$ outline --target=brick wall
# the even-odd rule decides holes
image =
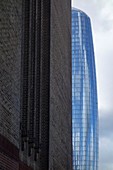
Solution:
[[[0,3],[0,134],[1,134],[18,147],[19,147],[19,129],[20,109],[20,69],[21,49],[21,14],[22,10],[21,5],[21,0],[1,0]]]
[[[15,161],[2,153],[0,153],[0,170],[19,170],[19,163],[16,161]]]
[[[0,3],[0,170],[32,170],[29,167],[19,160],[19,136],[20,114],[20,74],[21,54],[21,39],[22,21],[21,16],[22,18],[22,1],[20,0],[1,0]]]
[[[20,162],[19,165],[19,170],[34,170],[32,168],[27,166],[27,165],[22,162]]]
[[[50,70],[50,160],[50,170],[71,170],[72,168],[72,152],[71,131],[71,127],[72,129],[71,122],[71,6],[70,1],[64,0],[65,1],[58,0],[55,0],[51,1],[51,51]]]
[[[32,170],[32,168],[31,168],[24,163],[25,162],[20,161],[19,156],[19,149],[7,139],[4,136],[0,135],[0,170]]]
[[[45,121],[47,124],[47,130],[43,119],[41,123],[41,134],[44,133],[47,146],[50,141],[49,159],[48,157],[48,149],[46,146],[47,152],[45,158],[43,157],[45,149],[41,148],[43,150],[42,155],[43,160],[41,164],[43,167],[43,162],[45,159],[48,166],[47,158],[49,161],[49,170],[71,170],[71,45],[71,10],[70,1],[53,0],[51,3],[51,29],[46,31],[46,21],[49,29],[49,21],[43,10],[44,17],[43,22],[43,32],[41,36],[43,39],[43,44],[41,44],[43,48],[42,53],[43,70],[42,69],[43,79],[41,89],[43,92],[42,107],[44,103],[45,108],[41,107],[41,116],[43,111],[43,117],[47,116],[47,119]],[[22,22],[21,18],[22,12],[22,0],[1,0],[0,3],[0,69],[0,134],[4,136],[4,137],[18,148],[19,148],[19,135],[20,113],[20,75],[21,53],[21,36]],[[1,167],[7,170],[18,170],[19,167],[22,170],[29,169],[29,167],[20,162],[19,166],[19,158],[15,159],[12,155],[8,153],[3,149],[5,148],[4,144],[0,151]],[[44,97],[44,90],[49,92],[49,77],[50,79],[50,94],[47,95],[47,101]],[[44,0],[40,2],[42,2],[42,7],[45,10],[49,10],[49,5],[47,9],[46,8]],[[45,73],[49,72],[50,68],[50,74],[46,77]],[[43,136],[42,134],[43,141],[41,138],[41,142],[45,145]],[[46,84],[44,82],[47,78],[47,88],[45,88]],[[46,45],[47,53],[44,47],[46,41]],[[51,30],[51,38],[48,36]],[[46,66],[46,60],[48,63],[48,69]],[[48,44],[51,39],[51,46]],[[50,64],[49,61],[49,51],[50,53]],[[49,103],[49,95],[50,95],[50,106]],[[48,141],[49,134],[51,139]],[[49,123],[50,119],[50,127],[48,127]],[[33,166],[35,161],[32,161]],[[29,158],[27,162],[29,165]],[[50,114],[49,111],[49,105],[50,107]],[[44,145],[38,145],[42,147]],[[48,130],[50,128],[50,133]],[[9,144],[5,147],[7,148]],[[9,147],[8,151],[11,149]],[[35,168],[38,169],[38,166]]]
[[[5,136],[0,135],[0,170],[18,170],[19,166],[19,151],[17,147],[10,142],[9,141],[9,140],[4,137]]]

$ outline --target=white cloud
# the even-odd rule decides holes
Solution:
[[[113,50],[112,46],[113,36],[113,31],[108,31],[110,32],[105,31],[107,32],[98,32],[93,35],[95,35],[94,42],[96,53],[95,57],[96,61],[97,75],[98,89],[99,107],[101,109],[113,109],[113,103],[112,105],[113,97],[113,92],[112,94],[113,88],[113,78],[112,74],[113,58]]]
[[[106,138],[101,138],[100,143],[100,164],[99,169],[102,170],[112,170],[113,168],[113,150],[112,143],[112,139]]]
[[[98,126],[100,126],[99,130],[100,128],[99,135],[100,133],[99,148],[100,148],[99,151],[99,170],[112,170],[113,168],[113,111],[111,110],[102,110],[98,111],[102,114],[100,114],[100,125]]]
[[[99,145],[99,170],[112,170],[113,168],[113,129],[112,131],[113,127],[113,110],[101,110],[99,111],[101,114],[99,127],[100,131],[99,129],[100,136]]]

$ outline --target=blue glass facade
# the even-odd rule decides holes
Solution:
[[[96,77],[95,68],[94,51],[93,46],[92,33],[90,19],[85,13],[77,9],[73,9],[72,12],[72,120],[73,150],[73,170],[98,170],[98,114],[97,93]]]

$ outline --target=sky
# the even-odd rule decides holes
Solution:
[[[99,170],[113,170],[113,72],[113,20],[113,0],[72,0],[72,6],[80,9],[87,13],[91,20],[93,36],[94,46],[95,55],[96,69],[97,78],[98,98],[99,120]]]

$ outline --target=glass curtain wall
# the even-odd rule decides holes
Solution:
[[[97,93],[96,77],[95,66],[94,51],[93,46],[92,33],[90,19],[85,13],[77,9],[73,8],[72,11],[72,124],[73,146],[73,170],[98,170],[98,114]]]

